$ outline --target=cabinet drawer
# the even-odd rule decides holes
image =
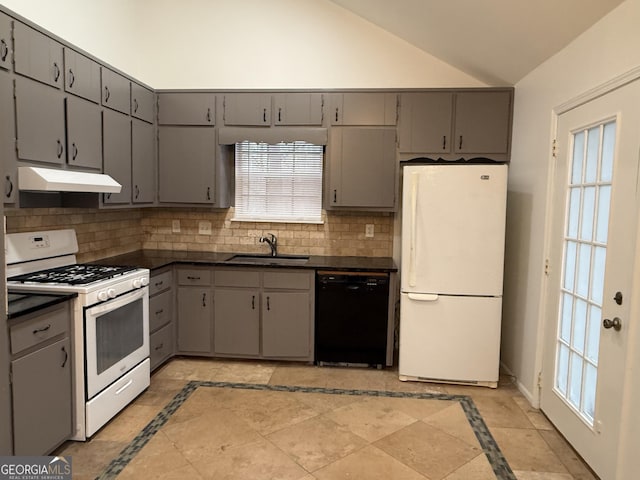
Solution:
[[[311,280],[312,274],[306,271],[297,272],[295,271],[277,271],[267,271],[264,273],[263,284],[264,288],[279,288],[284,289],[307,290],[311,288],[312,281]]]
[[[214,281],[216,286],[239,287],[259,287],[260,281],[259,272],[255,271],[237,270],[216,270],[214,274]]]
[[[172,345],[173,341],[173,336],[172,332],[173,324],[169,324],[154,333],[150,337],[150,361],[152,370],[173,353],[173,349]]]
[[[166,291],[149,299],[149,330],[152,332],[169,322],[172,318],[172,303],[173,291]]]
[[[65,303],[40,311],[29,316],[30,318],[23,317],[19,323],[10,327],[11,353],[16,354],[24,350],[63,333],[67,331],[70,314],[68,305],[65,301]]]
[[[211,273],[209,270],[195,269],[179,269],[178,272],[178,285],[211,285]]]
[[[152,296],[171,287],[172,285],[172,272],[173,271],[169,270],[158,274],[153,274],[150,279],[149,290],[149,295]]]

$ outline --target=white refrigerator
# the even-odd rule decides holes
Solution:
[[[507,182],[507,166],[503,164],[429,164],[403,166],[403,179],[400,332],[399,341],[399,376],[401,380],[435,381],[496,387],[498,379],[501,324]]]

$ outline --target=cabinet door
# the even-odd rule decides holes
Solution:
[[[72,430],[71,369],[70,344],[68,337],[16,360],[12,361],[13,393],[14,455],[44,455],[71,436]]]
[[[65,162],[65,143],[64,98],[60,93],[44,85],[24,78],[16,77],[15,86],[17,129],[17,147],[19,159],[44,162],[61,165]]]
[[[130,114],[130,82],[127,78],[102,66],[101,71],[102,90],[101,99],[102,105],[115,110],[126,114]]]
[[[213,129],[202,127],[175,127],[165,126],[159,128],[159,201],[165,202],[214,204],[215,168],[215,154],[217,147],[215,140],[215,133]]]
[[[205,126],[211,126],[215,125],[216,106],[216,99],[215,94],[194,92],[186,92],[182,93],[158,93],[158,125],[182,125]]]
[[[453,92],[422,92],[418,93],[401,93],[400,102],[399,152],[435,153],[449,153],[452,149],[452,128]]]
[[[153,120],[155,111],[154,109],[155,101],[153,92],[142,86],[132,82],[131,85],[131,114],[132,116],[153,124]]]
[[[16,72],[57,88],[60,88],[63,82],[63,52],[60,44],[41,33],[19,22],[14,22],[14,67]]]
[[[81,97],[96,103],[100,103],[100,67],[98,63],[66,47],[64,49],[65,71],[65,91]]]
[[[155,156],[154,139],[154,129],[153,125],[137,120],[133,119],[131,123],[132,159],[132,199],[133,203],[151,203],[155,201],[156,181]]]
[[[212,292],[211,288],[185,287],[178,287],[178,312],[177,316],[178,322],[178,337],[177,341],[178,351],[182,352],[203,353],[211,353],[212,349],[211,339],[212,335]]]
[[[173,354],[173,342],[174,338],[173,333],[174,324],[169,324],[150,335],[150,368],[152,371]]]
[[[149,331],[154,332],[171,321],[173,317],[173,290],[168,290],[160,294],[154,296],[149,299]]]
[[[265,291],[263,295],[262,316],[262,352],[264,357],[291,357],[308,358],[311,354],[311,315],[310,294],[306,292],[287,292]]]
[[[511,108],[511,95],[509,91],[489,92],[460,92],[456,94],[455,125],[455,140],[454,147],[456,152],[461,153],[488,154],[495,153],[507,153],[509,148]]]
[[[8,71],[11,67],[11,18],[1,12],[0,13],[0,68]]]
[[[328,200],[329,206],[348,207],[393,208],[395,205],[396,173],[395,144],[396,133],[394,128],[369,128],[346,127],[330,129],[330,166]]]
[[[13,93],[13,83],[9,74],[0,71],[0,158],[2,158],[3,203],[8,204],[15,203],[17,196],[17,167],[15,145],[15,123]]]
[[[236,94],[226,94],[224,97],[224,123],[227,125],[267,126],[271,125],[271,95],[259,93],[238,93]]]
[[[237,289],[216,287],[214,294],[214,317],[215,333],[214,350],[216,354],[228,354],[257,356],[260,352],[259,336],[260,332],[259,315],[259,289]]]
[[[322,107],[323,100],[321,93],[285,93],[281,94],[275,94],[273,98],[274,102],[274,125],[322,125],[323,116]]]
[[[105,204],[126,204],[131,203],[131,125],[129,117],[109,110],[103,110],[103,142],[104,164],[104,172],[114,178],[122,187],[120,193],[115,193],[105,194],[103,200]]]
[[[99,106],[85,100],[69,96],[66,100],[67,150],[67,163],[72,167],[87,167],[102,170],[102,131],[101,112]]]
[[[329,101],[329,120],[332,125],[351,125],[356,126],[361,125],[365,126],[378,125],[383,126],[396,124],[397,110],[397,97],[395,93],[363,92],[352,92],[346,93],[330,94]]]

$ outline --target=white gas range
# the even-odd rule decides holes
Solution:
[[[110,266],[87,264],[77,264],[75,254],[78,250],[75,230],[54,230],[50,231],[6,234],[7,288],[13,291],[44,292],[74,292],[79,295],[73,301],[73,312],[71,324],[72,342],[74,421],[74,440],[84,441],[95,433],[116,414],[150,385],[148,292],[149,270],[128,266]]]

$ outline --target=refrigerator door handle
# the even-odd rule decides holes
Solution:
[[[409,293],[408,296],[409,300],[415,301],[430,302],[438,301],[439,295],[435,294],[427,294],[413,293]]]
[[[415,262],[416,264],[417,229],[416,220],[417,220],[419,173],[413,172],[411,176],[411,222],[409,256],[409,287],[416,287],[416,273]]]

